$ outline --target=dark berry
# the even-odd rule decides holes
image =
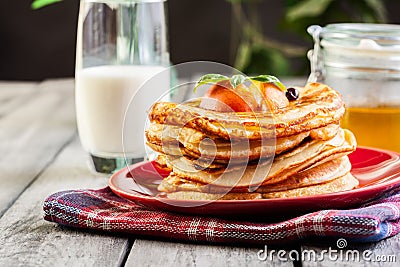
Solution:
[[[292,87],[288,88],[285,94],[288,100],[291,101],[297,100],[299,96],[299,93],[297,89]]]

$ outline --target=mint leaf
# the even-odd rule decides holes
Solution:
[[[245,76],[239,74],[237,75],[233,75],[230,79],[230,83],[232,86],[232,88],[236,88],[239,85],[245,82],[248,78]]]
[[[266,82],[273,83],[277,86],[284,92],[286,92],[286,87],[281,83],[279,79],[274,76],[270,75],[261,75],[257,76],[249,77],[250,80],[253,80],[261,82]]]
[[[196,84],[193,90],[195,92],[197,88],[198,87],[205,84],[209,84],[210,83],[215,84],[221,81],[228,80],[232,86],[232,88],[236,88],[239,85],[243,83],[247,80],[252,80],[262,82],[267,82],[275,84],[278,87],[284,92],[286,92],[286,87],[281,83],[279,79],[274,76],[270,75],[263,75],[248,77],[240,74],[234,75],[230,78],[226,76],[219,74],[207,74],[203,76],[202,76]]]
[[[196,84],[193,90],[195,92],[198,87],[205,84],[213,83],[217,83],[224,80],[228,80],[230,79],[226,76],[219,74],[207,74],[203,76],[202,76]]]

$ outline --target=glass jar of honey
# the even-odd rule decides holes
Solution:
[[[400,25],[380,24],[342,23],[338,24],[330,24],[325,27],[314,25],[309,27],[308,31],[314,39],[314,49],[309,51],[308,55],[311,65],[311,73],[308,81],[322,82],[342,93],[346,106],[346,113],[341,122],[342,127],[350,129],[355,135],[359,145],[387,149],[400,152]]]

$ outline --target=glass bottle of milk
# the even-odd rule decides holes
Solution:
[[[75,84],[76,110],[79,136],[84,149],[89,153],[95,172],[111,173],[130,164],[141,160],[145,157],[144,138],[144,126],[146,119],[146,112],[154,102],[169,90],[169,58],[167,38],[166,13],[166,5],[165,0],[154,0],[150,1],[140,0],[82,0],[80,6],[77,41]]]

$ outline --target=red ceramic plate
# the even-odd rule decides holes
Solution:
[[[376,149],[360,147],[349,156],[353,167],[351,173],[361,182],[358,187],[352,190],[335,193],[290,198],[245,200],[232,200],[202,201],[172,200],[154,196],[158,193],[157,186],[168,173],[157,168],[153,162],[142,162],[123,169],[111,176],[109,184],[113,192],[124,198],[137,202],[146,206],[174,212],[203,215],[239,217],[244,218],[248,216],[263,217],[277,217],[297,215],[301,213],[325,209],[341,209],[354,207],[380,196],[385,192],[400,184],[400,155],[394,152]]]

